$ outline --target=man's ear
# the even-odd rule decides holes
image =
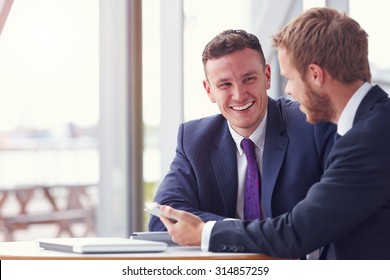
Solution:
[[[266,89],[270,89],[271,85],[271,69],[269,64],[266,64],[265,69],[265,73],[266,85]]]
[[[205,91],[206,91],[209,98],[212,103],[216,103],[216,100],[213,93],[212,94],[211,88],[209,83],[206,78],[204,81],[203,79],[203,84]]]
[[[308,67],[308,69],[307,78],[313,83],[319,87],[323,87],[322,86],[325,80],[325,72],[323,68],[316,64],[310,64]]]

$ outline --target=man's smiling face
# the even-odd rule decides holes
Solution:
[[[250,48],[246,48],[223,56],[217,59],[208,60],[205,68],[208,79],[203,82],[206,90],[211,101],[217,104],[221,113],[230,123],[233,129],[242,136],[246,137],[252,134],[262,120],[267,109],[268,100],[267,91],[270,87],[270,69],[269,65],[264,66],[261,62],[259,54]]]

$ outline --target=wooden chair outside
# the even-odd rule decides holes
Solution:
[[[58,226],[57,238],[65,234],[71,237],[77,237],[72,228],[73,224],[81,223],[85,225],[85,230],[82,236],[86,236],[95,232],[95,200],[90,195],[91,188],[96,188],[96,185],[56,185],[52,186],[44,185],[35,185],[27,187],[23,186],[5,190],[0,190],[0,224],[6,241],[14,241],[14,232],[17,230],[27,230],[31,225],[44,224],[54,224]],[[42,191],[44,199],[51,205],[51,210],[47,211],[29,211],[29,206],[34,200],[38,194],[42,195]],[[11,215],[2,215],[1,210],[5,203],[13,195],[19,205],[19,210],[17,214]]]

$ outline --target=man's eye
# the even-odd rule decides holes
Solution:
[[[250,82],[256,79],[255,78],[255,77],[248,77],[244,79],[244,82]]]
[[[219,88],[223,89],[227,88],[232,84],[230,83],[223,83],[219,85]]]

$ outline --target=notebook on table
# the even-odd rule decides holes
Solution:
[[[51,238],[37,239],[36,241],[39,247],[44,249],[64,252],[85,254],[98,253],[123,253],[160,252],[165,251],[168,247],[167,243],[162,242],[142,240],[119,238],[96,237],[94,238]]]

